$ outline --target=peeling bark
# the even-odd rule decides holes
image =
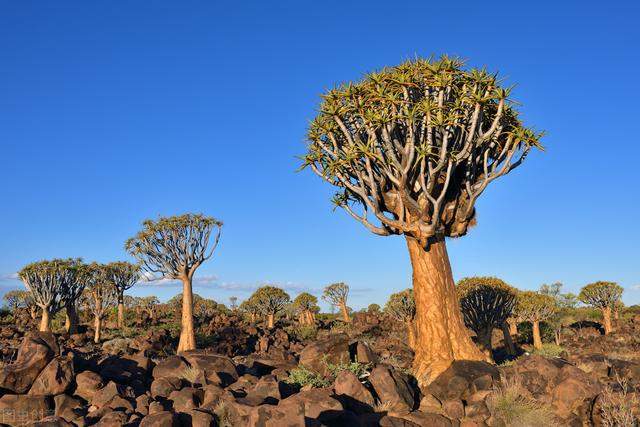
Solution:
[[[415,319],[416,335],[415,355],[413,367],[414,373],[420,384],[428,384],[449,367],[454,360],[487,360],[486,356],[477,348],[471,339],[469,332],[464,325],[459,306],[444,238],[440,238],[431,244],[426,251],[416,240],[407,236],[407,243],[413,269],[413,284],[416,307],[416,315]]]

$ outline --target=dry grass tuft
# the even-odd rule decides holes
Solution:
[[[508,427],[548,427],[557,426],[558,424],[550,407],[539,402],[534,399],[527,397],[527,393],[518,380],[512,380],[510,381],[503,381],[503,386],[493,392],[487,399],[487,405],[492,415],[496,418],[504,422]]]
[[[638,399],[632,388],[629,384],[627,378],[621,378],[616,374],[616,381],[621,391],[615,393],[612,387],[607,387],[602,395],[602,405],[600,411],[603,427],[617,427],[638,426],[640,421],[633,413],[633,408],[638,406]]]

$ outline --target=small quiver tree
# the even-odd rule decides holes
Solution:
[[[616,283],[603,281],[599,281],[583,287],[578,297],[580,301],[600,310],[603,317],[603,325],[605,334],[609,334],[613,329],[611,319],[612,312],[616,309],[616,305],[621,301],[621,297],[624,289]]]
[[[192,282],[195,272],[200,265],[211,257],[219,241],[222,226],[222,222],[210,217],[199,214],[186,214],[181,216],[161,217],[156,221],[150,220],[144,221],[142,231],[125,243],[126,250],[134,256],[148,272],[161,274],[165,278],[181,280],[183,285],[183,296],[181,319],[181,331],[177,353],[195,349],[196,345],[193,312],[193,299]]]
[[[300,324],[305,325],[311,325],[315,324],[315,313],[318,308],[318,301],[317,297],[306,292],[303,292],[298,295],[293,302],[293,305],[297,314],[298,314]]]
[[[76,265],[77,260],[67,259],[56,259],[48,261],[41,261],[29,264],[22,269],[18,274],[33,298],[34,303],[41,309],[42,316],[39,328],[40,331],[51,331],[51,318],[64,307],[68,300],[65,296],[68,289],[67,286],[73,279],[74,272],[70,266]]]
[[[273,328],[275,324],[275,315],[286,307],[291,301],[289,296],[285,291],[280,288],[272,286],[264,286],[257,289],[251,297],[250,299],[256,306],[258,312],[267,318],[267,328]]]
[[[255,324],[257,320],[257,317],[259,313],[258,307],[255,300],[250,297],[242,302],[239,306],[239,310],[246,315],[248,315],[250,323]]]
[[[347,301],[349,293],[349,286],[343,282],[339,282],[327,286],[324,290],[322,298],[326,301],[332,305],[340,308],[343,320],[346,322],[350,322],[349,310],[347,306]]]
[[[157,324],[157,309],[160,303],[159,299],[154,296],[149,296],[140,298],[139,303],[141,309],[145,311],[149,317],[150,321],[153,325]]]
[[[107,315],[109,309],[113,307],[117,301],[117,292],[113,282],[110,281],[110,276],[106,265],[96,263],[92,263],[83,267],[82,275],[82,279],[86,285],[85,291],[87,308],[94,316],[94,342],[99,344],[101,339],[103,322]]]
[[[140,279],[140,269],[139,265],[134,264],[127,262],[113,262],[106,265],[106,272],[108,276],[108,281],[113,284],[117,298],[117,325],[121,330],[124,326],[124,312],[125,308],[124,297],[124,292],[134,286]]]
[[[533,147],[538,147],[541,135],[524,126],[510,98],[510,88],[502,88],[498,76],[479,69],[466,69],[460,60],[443,57],[439,60],[417,59],[371,73],[359,82],[342,85],[325,93],[317,116],[310,124],[308,132],[308,150],[303,164],[339,190],[332,201],[376,235],[405,235],[413,269],[417,341],[413,370],[420,383],[428,383],[449,367],[453,360],[482,360],[486,357],[477,349],[464,325],[458,305],[453,277],[444,238],[464,236],[475,221],[475,203],[490,183],[519,166]]]
[[[492,333],[495,328],[499,328],[504,331],[507,320],[512,314],[516,301],[516,292],[513,288],[500,279],[492,277],[472,277],[463,279],[458,282],[457,289],[461,309],[466,326],[475,332],[480,349],[493,361],[492,346]],[[509,335],[509,342],[505,342],[508,348],[511,341]]]
[[[388,315],[404,324],[407,332],[409,346],[414,350],[416,345],[415,338],[415,327],[413,322],[415,317],[416,309],[415,302],[412,289],[406,289],[406,290],[396,293],[391,294],[389,299],[385,305],[384,312]]]
[[[523,291],[517,293],[517,301],[515,309],[518,318],[524,321],[531,322],[532,326],[533,342],[534,348],[538,349],[542,348],[542,341],[540,331],[540,322],[551,318],[557,312],[557,304],[553,297],[532,291]]]

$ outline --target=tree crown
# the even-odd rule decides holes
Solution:
[[[306,292],[301,293],[294,299],[293,304],[297,309],[302,310],[313,311],[317,307],[318,299],[313,295]]]
[[[555,299],[551,296],[532,291],[523,291],[517,293],[516,313],[518,318],[523,320],[532,322],[537,321],[543,321],[552,317],[556,312],[558,308]]]
[[[152,273],[159,273],[168,278],[179,279],[192,276],[196,269],[205,261],[211,257],[218,244],[221,232],[222,222],[212,217],[208,217],[201,214],[186,214],[178,216],[161,217],[157,220],[147,220],[143,222],[143,229],[134,237],[126,241],[125,248],[133,256],[140,261],[144,269]],[[215,231],[215,236],[211,243],[211,236]]]
[[[621,286],[614,282],[600,281],[586,285],[582,288],[578,297],[581,302],[585,303],[597,308],[614,308],[617,302],[620,301],[624,289]]]
[[[322,298],[326,301],[333,305],[338,306],[342,304],[346,304],[349,292],[349,286],[342,282],[329,285],[324,289]]]
[[[264,286],[259,288],[258,288],[250,298],[251,302],[254,304],[258,311],[264,314],[275,314],[285,308],[291,301],[289,296],[283,289],[273,286]]]
[[[81,276],[84,267],[80,258],[70,258],[66,259],[57,259],[40,261],[29,264],[20,271],[18,275],[25,285],[31,294],[35,303],[41,307],[46,307],[50,313],[55,313],[61,309],[67,302],[72,302],[76,300],[82,292],[84,285]]]
[[[516,304],[516,290],[500,279],[493,277],[469,277],[459,281],[456,288],[459,298],[461,309],[466,326],[477,332],[487,328],[498,327],[510,317]]]
[[[542,134],[525,127],[520,120],[510,96],[511,89],[502,87],[497,75],[476,69],[466,70],[461,60],[443,57],[438,60],[416,59],[366,75],[361,81],[340,86],[323,95],[320,111],[308,128],[308,152],[303,158],[303,167],[309,167],[318,175],[339,189],[332,201],[378,235],[403,234],[413,237],[426,245],[428,239],[438,233],[454,237],[464,235],[475,216],[475,202],[490,182],[519,166],[533,147],[541,148],[540,141]]]
[[[140,279],[140,265],[130,263],[128,262],[120,261],[118,262],[113,262],[106,265],[106,273],[110,282],[114,285],[118,294],[121,295],[128,289],[134,286]]]
[[[410,288],[400,292],[391,294],[389,299],[385,305],[384,312],[399,321],[406,322],[413,320],[416,310],[413,290]]]

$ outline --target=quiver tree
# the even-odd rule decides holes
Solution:
[[[250,322],[254,324],[257,320],[257,317],[259,313],[259,309],[255,299],[251,297],[241,303],[239,307],[240,311],[249,315]]]
[[[478,343],[488,358],[493,359],[492,352],[492,335],[494,328],[500,328],[505,335],[505,342],[510,352],[515,353],[507,325],[507,320],[512,314],[516,301],[516,290],[500,279],[492,277],[472,277],[462,279],[457,286],[458,295],[465,325],[476,333]]]
[[[391,294],[384,308],[384,312],[393,318],[401,322],[405,325],[407,332],[409,346],[413,349],[415,349],[415,331],[414,320],[416,312],[416,309],[414,297],[412,289],[406,289],[406,290],[396,293]]]
[[[4,294],[3,299],[6,305],[11,312],[15,314],[19,309],[27,308],[26,300],[27,300],[29,293],[28,291],[16,290],[12,290]]]
[[[416,303],[417,344],[413,370],[420,382],[429,382],[457,359],[486,359],[473,343],[460,315],[452,273],[445,245],[445,237],[462,237],[475,222],[475,202],[490,183],[511,171],[522,163],[532,147],[538,147],[541,135],[523,126],[509,97],[510,89],[502,88],[496,74],[474,69],[464,69],[461,61],[444,57],[436,61],[419,59],[367,75],[362,81],[341,86],[325,94],[317,116],[311,123],[308,132],[308,151],[302,164],[339,189],[332,201],[376,235],[405,235],[413,269],[413,284]]]
[[[341,282],[329,285],[324,289],[322,298],[326,301],[332,305],[340,308],[344,322],[350,322],[351,320],[349,314],[349,310],[347,306],[347,301],[349,293],[349,286],[346,284]]]
[[[82,279],[86,285],[86,302],[88,310],[94,315],[94,342],[99,343],[101,339],[102,325],[109,309],[115,305],[117,301],[117,292],[113,282],[110,281],[110,275],[106,265],[95,263],[83,266]]]
[[[379,314],[381,310],[381,307],[376,303],[371,303],[367,308],[367,313],[374,314]]]
[[[141,262],[143,268],[149,272],[161,274],[164,278],[181,280],[183,284],[183,293],[181,331],[177,352],[181,352],[196,349],[196,344],[193,317],[193,303],[192,280],[195,272],[200,265],[211,257],[219,241],[222,223],[216,219],[199,214],[186,214],[181,216],[161,217],[156,221],[148,220],[143,223],[143,230],[126,242],[125,247],[133,256]]]
[[[315,324],[315,314],[318,308],[318,301],[317,297],[307,292],[303,292],[298,295],[293,301],[293,305],[295,309],[298,314],[300,323],[304,325],[311,325]]]
[[[157,308],[160,303],[159,299],[154,296],[148,296],[146,297],[141,297],[139,301],[139,305],[147,314],[152,324],[157,324]]]
[[[117,298],[117,324],[118,328],[124,328],[124,311],[125,307],[124,300],[124,292],[134,286],[140,279],[140,268],[138,265],[127,262],[113,262],[106,265],[106,272],[108,276],[108,281],[113,284]]]
[[[234,296],[231,296],[229,299],[230,303],[230,307],[232,311],[236,311],[236,310],[238,307],[237,300],[238,302],[238,297]]]
[[[82,276],[82,271],[85,266],[82,262],[82,260],[78,258],[79,259],[71,259],[67,260],[64,267],[67,271],[63,296],[66,314],[65,319],[65,329],[69,334],[77,333],[80,321],[77,310],[77,302],[84,290],[85,286]]]
[[[540,331],[540,322],[550,319],[556,312],[558,307],[553,297],[533,291],[523,291],[517,293],[517,300],[515,310],[518,318],[524,321],[531,322],[534,348],[538,349],[542,348],[542,341]]]
[[[21,279],[30,293],[35,303],[41,310],[42,316],[39,331],[51,331],[50,325],[51,317],[63,308],[68,300],[66,296],[69,284],[74,281],[75,271],[79,264],[79,260],[71,259],[56,259],[48,261],[41,261],[29,264],[22,269],[18,274]]]
[[[275,323],[275,315],[286,307],[291,301],[289,296],[283,289],[272,286],[264,286],[259,288],[258,288],[250,298],[252,302],[256,307],[258,312],[267,317],[267,328],[273,328]]]
[[[580,301],[601,310],[603,318],[603,325],[605,334],[609,334],[613,330],[612,326],[611,317],[612,311],[616,310],[616,305],[620,302],[623,291],[622,287],[616,283],[612,282],[599,281],[583,287],[578,297]]]

